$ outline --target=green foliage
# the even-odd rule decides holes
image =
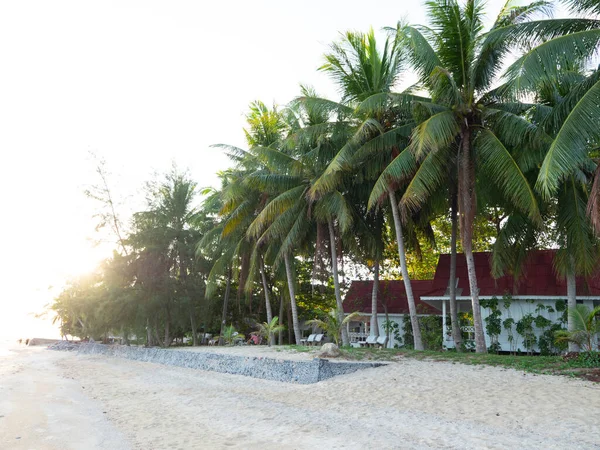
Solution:
[[[398,348],[403,347],[403,340],[399,324],[397,322],[390,320],[385,320],[382,325],[383,329],[388,336],[393,336],[395,341],[394,348]]]
[[[530,313],[523,316],[516,324],[516,330],[518,334],[522,337],[522,342],[525,349],[527,350],[528,354],[532,354],[534,346],[537,344],[537,339],[534,331],[535,317]]]
[[[494,297],[492,299],[486,300],[481,300],[480,303],[481,307],[490,309],[489,315],[485,318],[486,332],[490,338],[491,342],[489,350],[491,352],[499,353],[500,345],[498,341],[499,336],[502,330],[502,320],[501,318],[502,314],[498,307],[498,299]]]
[[[238,341],[244,341],[244,335],[238,332],[233,325],[230,325],[225,327],[222,335],[217,338],[220,340],[224,340],[225,344],[231,346],[235,345]]]
[[[270,323],[264,322],[258,325],[258,333],[263,337],[268,340],[268,345],[271,346],[271,338],[277,333],[284,330],[285,326],[278,324],[279,318],[276,316],[274,316]]]
[[[337,309],[333,309],[330,314],[327,314],[324,319],[311,319],[306,322],[307,325],[313,325],[319,328],[329,337],[333,339],[335,344],[339,346],[341,338],[342,328],[348,323],[360,316],[360,312],[354,312],[348,315],[340,322],[338,318],[340,313]]]
[[[569,309],[569,316],[573,324],[572,331],[563,331],[556,333],[556,342],[574,342],[586,351],[590,352],[594,350],[595,346],[594,340],[600,332],[600,321],[597,317],[600,313],[600,306],[595,308],[591,309],[585,305],[579,304],[574,308]]]
[[[428,27],[399,24],[378,44],[375,32],[346,32],[331,47],[320,70],[332,77],[341,92],[342,102],[323,99],[307,86],[286,108],[255,101],[250,105],[245,132],[248,150],[226,145],[215,146],[229,156],[234,166],[220,173],[221,188],[203,190],[204,204],[196,206],[197,183],[175,169],[147,185],[147,206],[134,214],[127,232],[116,214],[102,162],[97,169],[104,185],[87,193],[102,204],[99,227],[111,228],[120,248],[93,276],[71,281],[52,304],[63,334],[102,339],[113,333],[143,337],[147,344],[171,345],[171,339],[218,329],[223,323],[231,323],[223,335],[250,328],[264,320],[264,290],[289,301],[294,320],[310,317],[338,343],[340,331],[340,291],[330,277],[336,258],[358,270],[381,263],[381,279],[399,278],[398,259],[406,258],[410,278],[432,279],[440,253],[449,253],[452,224],[449,212],[458,198],[462,236],[457,250],[494,251],[494,274],[510,273],[517,282],[529,251],[545,245],[559,246],[554,265],[560,274],[588,275],[597,268],[600,225],[600,172],[597,161],[600,138],[600,70],[587,67],[600,45],[600,21],[588,18],[536,19],[551,12],[549,2],[539,1],[520,6],[508,1],[488,30],[484,28],[484,5],[479,1],[433,0],[427,2]],[[511,297],[479,302],[490,311],[484,325],[496,351],[502,329],[507,332],[513,353],[518,347],[515,332],[529,354],[537,344],[543,354],[557,353],[571,340],[590,350],[598,324],[594,311],[567,311],[565,301],[557,301],[554,309],[541,304],[519,321],[502,316],[501,306],[509,312]],[[420,319],[425,348],[438,349],[442,344],[441,318],[430,316]],[[402,229],[396,237],[386,198],[390,192],[398,195]],[[385,322],[386,331],[407,344],[413,342],[410,320],[401,326]],[[416,88],[394,92],[407,65],[418,75]],[[597,0],[565,1],[577,13],[599,12]],[[277,317],[258,326],[271,336],[279,327]],[[288,281],[281,265],[292,258],[292,281]],[[575,333],[564,330],[568,313],[578,325]],[[406,255],[399,255],[393,238],[406,242]],[[554,324],[545,315],[557,311],[562,317]],[[517,59],[504,71],[508,57]],[[259,273],[266,275],[264,285],[257,280]]]
[[[442,319],[440,316],[419,316],[419,322],[423,344],[425,350],[434,350],[438,351],[442,349],[443,336]],[[405,315],[403,319],[403,341],[405,344],[406,348],[413,348],[412,343],[414,342],[412,334],[412,324],[409,316]]]
[[[600,352],[596,351],[587,351],[579,353],[579,360],[583,367],[596,368],[600,367]]]

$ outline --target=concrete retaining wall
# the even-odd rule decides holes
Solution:
[[[154,363],[239,375],[284,382],[304,384],[314,383],[340,375],[351,373],[362,369],[378,367],[385,364],[379,363],[369,363],[339,362],[316,358],[310,361],[295,361],[258,357],[249,357],[203,352],[196,352],[176,351],[165,349],[115,345],[91,344],[79,344],[78,354],[98,354]]]

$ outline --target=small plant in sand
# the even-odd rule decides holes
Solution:
[[[274,335],[285,329],[285,326],[278,324],[279,317],[275,316],[270,322],[264,322],[258,325],[259,329],[258,330],[258,334],[267,339],[269,347],[271,346],[274,340]]]
[[[324,320],[318,319],[317,318],[307,321],[306,324],[310,325],[314,325],[321,329],[327,336],[331,337],[338,346],[341,339],[342,327],[356,318],[362,315],[358,312],[354,312],[345,317],[340,324],[338,310],[334,309],[330,314],[328,314]]]
[[[233,346],[238,340],[243,340],[244,336],[237,332],[234,326],[230,324],[230,326],[225,327],[223,334],[219,338],[219,342],[223,341],[227,345]]]

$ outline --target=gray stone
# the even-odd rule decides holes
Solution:
[[[321,350],[318,356],[322,358],[335,357],[341,356],[340,355],[340,351],[337,345],[333,343],[325,343],[321,348]]]

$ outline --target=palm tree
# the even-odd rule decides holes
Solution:
[[[410,145],[388,167],[382,176],[386,179],[400,179],[412,170],[412,157],[421,164],[405,194],[403,201],[409,207],[416,208],[433,193],[444,179],[443,174],[450,160],[456,160],[458,172],[458,205],[461,240],[467,262],[475,328],[476,348],[478,352],[486,352],[485,342],[473,256],[473,226],[476,215],[477,193],[481,188],[477,183],[478,177],[486,176],[486,183],[495,187],[504,199],[536,223],[541,220],[536,198],[525,174],[528,167],[524,161],[517,161],[513,154],[515,147],[528,146],[532,152],[543,149],[545,140],[535,127],[518,114],[520,107],[499,94],[503,90],[494,89],[502,65],[510,51],[517,43],[523,47],[535,45],[539,40],[586,28],[590,24],[561,20],[529,20],[532,15],[546,12],[550,6],[545,2],[536,2],[526,6],[516,6],[508,1],[489,30],[483,31],[483,2],[470,0],[461,5],[455,0],[434,0],[427,3],[431,27],[399,26],[396,31],[398,37],[407,47],[412,67],[418,72],[420,85],[431,94],[431,102],[414,101],[415,113],[421,116],[418,125],[412,133]]]
[[[192,242],[196,242],[199,238],[198,234],[191,225],[195,222],[198,213],[197,209],[192,206],[195,195],[196,183],[192,182],[186,174],[180,173],[174,168],[167,178],[158,188],[161,194],[156,205],[157,212],[166,227],[167,237],[172,243],[172,259],[181,297],[186,299],[193,341],[193,345],[197,346],[197,328],[195,306],[197,300],[194,290],[198,280],[193,280],[192,284],[187,279],[196,275],[194,254],[191,250]]]
[[[281,242],[276,261],[284,260],[290,291],[290,298],[295,299],[291,259],[292,251],[306,242],[307,236],[317,223],[328,225],[331,257],[331,265],[337,305],[340,314],[339,321],[343,320],[343,309],[337,263],[337,229],[344,233],[352,224],[352,212],[342,193],[336,190],[313,202],[307,194],[313,183],[322,173],[333,156],[334,143],[336,136],[327,131],[329,112],[309,102],[300,102],[293,106],[287,119],[290,123],[291,135],[287,142],[287,148],[277,149],[260,149],[266,161],[265,169],[247,177],[252,187],[268,193],[279,193],[264,207],[248,230],[249,237],[258,238],[261,243],[274,239]],[[350,344],[346,332],[342,334],[344,345]],[[315,133],[314,130],[324,125],[325,132]],[[310,97],[310,90],[304,89],[305,98]],[[295,300],[292,300],[292,311],[294,316]],[[298,343],[300,338],[298,331],[296,338]]]
[[[354,117],[356,131],[353,138],[347,141],[312,188],[311,195],[317,197],[331,191],[337,187],[340,172],[354,169],[362,163],[367,165],[366,171],[379,175],[391,157],[398,149],[409,134],[412,127],[412,119],[406,111],[407,100],[413,99],[412,95],[393,95],[392,91],[399,79],[403,68],[403,56],[402,48],[397,41],[388,38],[384,43],[382,51],[379,49],[373,30],[367,33],[347,32],[339,43],[334,43],[331,47],[331,53],[325,55],[326,63],[320,68],[329,74],[339,85],[344,104],[349,106]],[[385,186],[391,207],[401,267],[412,323],[415,349],[419,350],[423,349],[419,323],[407,267],[403,228],[397,201],[395,185],[391,183]],[[341,115],[349,112],[340,107]],[[382,196],[378,196],[378,202]]]
[[[269,346],[273,345],[274,337],[275,333],[279,333],[279,332],[284,330],[286,328],[282,325],[278,324],[279,317],[275,316],[271,321],[259,324],[259,334],[267,339],[268,339],[268,344]]]
[[[597,317],[600,313],[600,306],[591,309],[585,305],[578,305],[569,308],[568,313],[573,326],[567,331],[561,331],[556,333],[555,337],[557,342],[566,341],[570,343],[574,343],[589,352],[594,350],[596,346],[594,341],[596,337],[600,332],[600,321]]]
[[[339,314],[339,310],[335,309],[323,320],[319,319],[313,319],[306,322],[309,325],[315,325],[326,333],[328,337],[331,337],[334,341],[336,345],[339,345],[343,331],[348,323],[360,316],[360,313],[354,312],[344,317],[343,314]],[[339,320],[341,316],[343,319]]]
[[[232,276],[236,274],[238,281],[238,310],[240,310],[239,300],[244,290],[251,293],[256,272],[260,273],[265,300],[265,307],[268,323],[272,321],[272,315],[267,276],[264,261],[264,249],[247,235],[246,231],[265,204],[265,193],[256,189],[252,189],[246,181],[248,176],[261,168],[261,149],[267,149],[279,143],[284,125],[281,116],[275,108],[271,110],[258,100],[250,105],[250,111],[246,118],[250,128],[244,130],[250,150],[244,150],[233,146],[220,144],[213,146],[223,150],[235,162],[235,168],[222,173],[223,186],[218,194],[221,201],[219,213],[223,221],[215,227],[215,232],[220,233],[219,238],[213,234],[206,236],[199,248],[214,244],[214,239],[218,240],[220,249],[209,278],[210,282],[207,295],[213,294],[216,277],[227,274],[227,280],[221,325],[222,333],[225,325]],[[252,311],[250,296],[249,311]]]
[[[569,308],[574,309],[576,305],[576,275],[588,276],[594,272],[599,257],[597,241],[593,235],[592,223],[586,213],[586,205],[590,204],[588,198],[593,182],[594,162],[589,159],[580,164],[574,163],[569,173],[563,174],[554,188],[548,191],[541,190],[542,198],[546,200],[551,213],[548,222],[555,224],[554,240],[560,245],[555,261],[556,271],[567,279],[567,295]],[[541,167],[537,180],[547,181],[550,172],[546,172],[545,162],[552,158],[553,147],[560,134],[564,129],[565,122],[569,117],[565,115],[571,108],[572,96],[580,93],[582,85],[589,80],[577,60],[564,65],[563,70],[555,79],[539,79],[536,91],[536,106],[526,108],[525,113],[529,115],[532,122],[546,133],[546,141],[551,143],[546,154],[539,155],[536,166]],[[569,351],[576,351],[576,343],[572,340],[569,344]],[[575,325],[569,315],[568,326],[571,332]],[[522,237],[533,236],[530,232]]]

